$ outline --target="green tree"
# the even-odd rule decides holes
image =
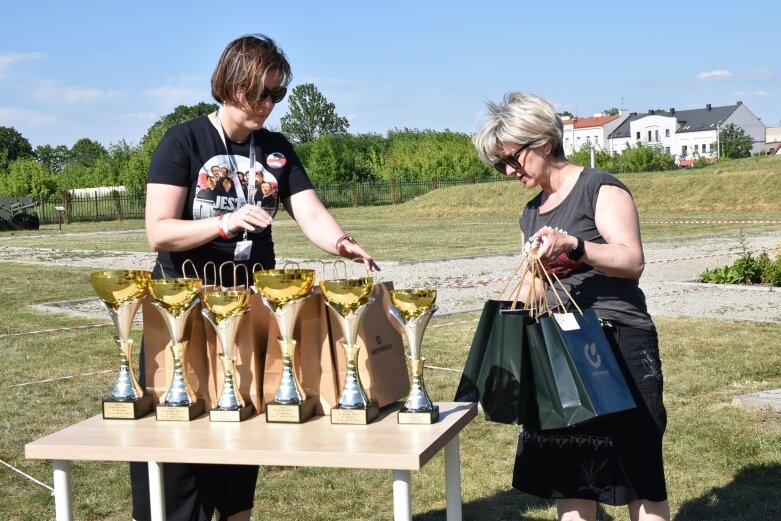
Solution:
[[[60,145],[53,147],[49,144],[37,146],[35,149],[35,158],[49,171],[55,173],[59,173],[67,164],[70,159],[70,149],[64,145]]]
[[[572,163],[581,166],[591,166],[591,155],[590,142],[585,142],[580,148],[569,155],[567,159]],[[599,148],[595,148],[595,167],[607,171],[612,171],[615,167],[615,158],[610,153],[603,149]]]
[[[334,104],[328,101],[312,83],[306,83],[295,87],[288,99],[289,113],[284,115],[280,120],[282,132],[295,143],[306,143],[314,140],[322,134],[338,134],[345,133],[350,126],[347,118],[339,116],[336,112]]]
[[[0,170],[6,170],[11,162],[19,158],[34,157],[33,149],[28,140],[13,127],[0,126]]]
[[[106,149],[99,142],[86,138],[81,138],[74,143],[70,150],[69,164],[78,164],[87,167],[92,167],[100,158],[104,157],[107,153]]]
[[[719,134],[720,146],[721,150],[718,157],[734,159],[750,157],[753,144],[753,138],[745,133],[742,128],[730,123],[721,129]]]
[[[656,171],[671,169],[675,167],[675,158],[670,154],[666,153],[662,147],[657,147],[647,146],[639,142],[634,146],[628,145],[621,154],[615,157],[615,171],[639,172]]]
[[[10,162],[7,175],[0,182],[0,196],[22,196],[36,198],[47,197],[57,192],[57,178],[40,163],[29,157],[23,157]]]
[[[619,109],[615,107],[611,107],[611,108],[604,110],[603,112],[606,116],[610,116],[617,115],[620,113]]]
[[[556,114],[560,116],[561,117],[569,117],[574,119],[576,117],[571,112],[567,111],[564,111]]]
[[[215,111],[218,106],[214,103],[201,102],[193,106],[179,105],[170,113],[162,117],[153,124],[142,139],[138,147],[127,150],[127,166],[119,171],[119,184],[125,186],[128,191],[135,195],[144,194],[148,170],[152,154],[166,132],[172,127],[190,120],[207,115]]]

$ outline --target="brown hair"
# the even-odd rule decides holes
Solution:
[[[223,52],[212,76],[211,84],[213,97],[218,103],[229,102],[235,104],[239,103],[238,95],[243,94],[246,101],[260,100],[269,74],[279,74],[281,81],[281,86],[287,86],[292,79],[291,69],[286,57],[273,40],[261,34],[243,36],[229,43]]]

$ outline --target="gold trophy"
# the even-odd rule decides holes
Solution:
[[[200,300],[198,296],[202,287],[202,281],[197,278],[174,278],[170,279],[155,279],[150,281],[150,290],[152,297],[152,304],[160,313],[170,334],[174,366],[174,370],[169,388],[156,407],[156,419],[160,421],[190,421],[203,414],[205,407],[204,400],[197,399],[188,381],[184,366],[187,362],[187,345],[184,341],[184,330],[189,314],[198,304]]]
[[[234,344],[236,333],[242,317],[249,311],[250,290],[237,290],[217,289],[205,292],[203,298],[205,307],[202,311],[203,317],[213,326],[222,349],[219,357],[223,367],[223,388],[217,406],[210,410],[210,421],[219,421],[237,422],[245,420],[255,412],[252,404],[246,404],[239,391],[235,378],[235,370],[237,357],[234,352]]]
[[[428,424],[435,423],[439,416],[439,407],[433,404],[428,395],[423,381],[424,358],[420,356],[420,348],[425,330],[432,315],[438,309],[435,305],[437,293],[435,289],[423,288],[394,290],[390,291],[391,300],[393,305],[389,308],[390,313],[401,325],[406,337],[409,349],[406,355],[411,384],[410,392],[403,407],[398,413],[398,424]]]
[[[316,400],[312,398],[307,399],[295,373],[296,341],[293,337],[296,320],[305,299],[311,295],[315,272],[308,269],[271,269],[256,271],[253,275],[255,286],[265,306],[272,312],[280,331],[279,343],[282,355],[282,375],[273,401],[266,404],[266,421],[277,423],[303,423],[315,415]]]
[[[368,396],[361,383],[358,366],[358,357],[360,346],[356,341],[359,325],[367,309],[374,302],[374,298],[370,297],[374,282],[373,278],[354,278],[323,281],[319,285],[326,304],[340,324],[344,339],[341,343],[347,362],[345,383],[336,406],[331,409],[330,416],[331,424],[367,424],[376,419],[379,413],[378,405],[369,401]]]
[[[134,341],[130,338],[132,323],[143,298],[148,290],[151,272],[139,270],[109,270],[91,273],[92,286],[110,315],[115,326],[117,334],[114,338],[119,348],[120,356],[119,374],[115,382],[111,395],[102,401],[103,419],[137,419],[150,413],[152,409],[152,395],[145,395],[139,384],[132,367],[131,356]]]

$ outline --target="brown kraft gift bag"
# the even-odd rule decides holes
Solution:
[[[359,327],[356,341],[361,346],[358,356],[358,372],[363,386],[371,401],[382,407],[392,404],[406,397],[409,392],[410,386],[402,337],[398,326],[392,322],[388,312],[391,303],[389,291],[393,289],[393,282],[376,283],[371,291],[374,301],[366,312]],[[328,316],[332,342],[331,346],[338,372],[339,389],[343,388],[346,378],[346,358],[340,342],[344,339],[339,323],[329,311]]]
[[[333,354],[330,345],[325,305],[318,288],[314,288],[311,296],[306,299],[299,312],[294,329],[294,338],[297,342],[295,361],[295,373],[306,397],[316,399],[316,415],[329,414],[331,408],[337,404],[338,392]],[[266,352],[263,375],[263,397],[265,402],[273,401],[282,375],[282,355],[278,340],[280,332],[275,319],[270,311],[261,301],[260,296],[255,294],[252,302],[253,308],[259,308],[266,317],[268,324],[268,331],[265,337]]]

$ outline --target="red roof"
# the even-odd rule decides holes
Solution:
[[[594,117],[578,118],[574,120],[574,128],[600,127],[618,118],[620,115],[613,115],[611,116],[604,116]]]

